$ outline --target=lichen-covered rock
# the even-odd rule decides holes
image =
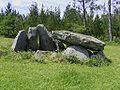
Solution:
[[[39,24],[37,27],[38,32],[39,36],[39,44],[40,50],[49,51],[55,51],[56,50],[56,46],[54,40],[53,42],[52,34],[49,32],[48,31],[45,26],[44,28],[44,25],[40,24]]]
[[[12,45],[12,49],[15,51],[26,51],[28,48],[28,38],[26,32],[23,30],[19,31],[19,32],[14,40],[13,44]]]
[[[88,49],[96,51],[100,51],[104,49],[105,43],[91,36],[81,34],[77,33],[75,33],[68,31],[52,31],[53,37],[56,39],[60,40],[65,43],[68,44],[72,45],[76,45],[84,47]]]
[[[34,51],[38,50],[39,49],[38,46],[38,41],[37,28],[35,27],[29,27],[28,33],[29,45],[29,49],[33,50]]]
[[[85,48],[78,46],[71,46],[67,48],[63,53],[64,56],[68,58],[70,57],[74,57],[78,59],[79,61],[86,60],[89,58],[89,53],[88,52]]]

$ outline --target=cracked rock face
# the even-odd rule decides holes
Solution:
[[[74,45],[76,45],[84,47],[87,49],[93,50],[96,51],[100,51],[104,49],[105,43],[91,36],[87,35],[79,34],[80,33],[75,33],[68,31],[52,31],[53,36],[54,38],[59,40],[67,44]]]

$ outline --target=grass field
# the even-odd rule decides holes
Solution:
[[[0,38],[0,51],[1,49],[0,56],[0,90],[120,90],[120,45],[107,45],[105,48],[105,53],[108,58],[111,59],[112,63],[108,66],[94,67],[96,66],[91,67],[87,66],[87,65],[63,63],[48,63],[46,64],[37,62],[30,60],[29,56],[24,58],[18,57],[20,56],[14,53],[8,53],[12,51],[10,51],[6,54],[5,55],[1,52],[7,52],[7,50],[9,50],[13,40],[11,39],[4,38]],[[24,56],[26,55],[20,54]]]

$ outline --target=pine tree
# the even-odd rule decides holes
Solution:
[[[102,23],[100,17],[99,19],[99,15],[96,15],[93,25],[94,25],[94,29],[93,33],[95,37],[103,39],[104,33],[103,29],[102,28]]]
[[[23,28],[22,25],[22,20],[21,20],[20,20],[19,16],[21,15],[15,11],[17,10],[13,10],[11,7],[11,5],[9,2],[8,4],[5,11],[1,12],[4,14],[2,14],[3,16],[2,20],[3,19],[0,23],[0,34],[8,37],[15,37],[17,35],[18,31],[22,29]],[[21,18],[22,19],[22,16]]]
[[[89,7],[90,15],[94,15],[94,10],[99,9],[100,6],[97,6],[96,1],[98,0],[77,0],[78,3],[79,1],[79,6],[78,4],[79,10],[80,8],[83,12],[83,20],[84,28],[87,34],[89,32],[88,28],[89,29],[87,25],[89,22],[87,22],[87,15],[88,17],[87,7]],[[81,9],[81,7],[82,7],[82,8]]]
[[[27,17],[27,23],[28,27],[30,26],[33,27],[31,26],[35,26],[39,23],[38,20],[39,20],[38,17],[39,19],[38,7],[36,2],[34,2],[29,9],[30,12],[28,16]]]
[[[5,7],[6,11],[5,9],[5,14],[7,15],[13,12],[12,11],[11,3],[8,3],[6,9]]]
[[[42,7],[39,15],[39,23],[40,23],[45,25],[46,23],[46,19],[47,17],[44,9],[44,5],[42,3]]]
[[[51,11],[47,10],[46,14],[47,12],[47,16],[46,25],[49,31],[50,30],[51,31],[55,29],[54,25],[55,27],[55,17],[54,19],[55,15],[53,11]]]

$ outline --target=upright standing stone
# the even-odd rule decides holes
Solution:
[[[26,32],[23,30],[19,31],[19,32],[16,37],[13,43],[12,48],[14,51],[23,51],[21,50],[26,51],[27,50],[28,44],[28,38]]]
[[[49,51],[55,51],[56,50],[56,46],[53,40],[52,35],[49,31],[48,33],[48,30],[43,26],[45,25],[39,24],[37,27],[37,28],[39,35],[39,44],[40,50]]]
[[[37,28],[35,27],[29,27],[28,35],[29,43],[29,49],[33,50],[34,51],[38,50],[38,41]]]

